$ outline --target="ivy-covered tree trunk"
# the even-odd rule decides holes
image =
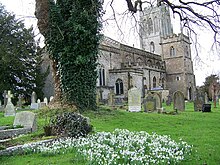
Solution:
[[[48,7],[49,12],[43,19],[48,18],[48,21],[41,21],[44,23],[41,27],[48,27],[43,31],[44,37],[45,35],[46,44],[49,49],[52,59],[57,62],[58,72],[60,76],[61,87],[62,95],[62,101],[69,104],[74,105],[80,109],[94,109],[96,106],[95,98],[96,94],[96,86],[97,72],[96,72],[98,53],[98,48],[100,37],[100,31],[101,25],[100,21],[101,13],[101,5],[99,0],[57,0],[56,2],[53,0],[49,0]],[[42,3],[43,0],[35,0]],[[41,8],[38,6],[37,9]]]

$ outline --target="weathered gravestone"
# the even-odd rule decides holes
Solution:
[[[114,97],[115,95],[113,90],[110,90],[110,93],[108,95],[108,104],[109,106],[113,106],[115,104]]]
[[[141,92],[138,88],[134,87],[130,89],[129,88],[128,95],[128,111],[133,112],[137,112],[141,111]]]
[[[166,105],[169,106],[170,106],[172,101],[172,97],[169,95],[167,96]]]
[[[45,97],[43,102],[47,105],[46,106],[48,105],[48,101],[47,97]]]
[[[24,127],[25,128],[30,128],[32,132],[33,132],[37,130],[37,126],[36,117],[35,113],[26,111],[22,111],[24,112],[20,112],[16,114],[13,125],[15,126],[20,125]]]
[[[8,93],[6,97],[7,97],[7,104],[5,108],[5,112],[4,116],[15,116],[15,112],[16,114],[14,106],[11,101],[11,99],[13,96],[11,93],[11,91],[8,91]]]
[[[155,111],[156,109],[156,101],[154,97],[150,94],[149,93],[145,99],[144,99],[143,103],[144,107],[144,111],[146,112],[151,111]]]
[[[173,95],[173,99],[174,103],[173,108],[175,110],[183,110],[181,111],[185,110],[185,103],[184,94],[180,91],[176,91]]]
[[[39,109],[39,105],[40,107],[39,103],[36,102],[37,98],[37,96],[35,92],[32,92],[31,99],[31,104],[30,109]]]
[[[194,111],[202,111],[203,104],[205,104],[205,96],[203,92],[202,91],[198,91],[197,89],[194,102]]]
[[[31,97],[31,103],[36,103],[37,97],[36,93],[33,91]]]
[[[21,108],[22,106],[22,100],[23,98],[21,94],[19,94],[18,98],[17,107]]]
[[[4,103],[3,108],[5,108],[7,104],[7,91],[5,89],[4,92],[2,95],[4,99]]]
[[[153,96],[154,100],[155,98],[156,105],[156,109],[158,109],[162,108],[162,100],[160,94],[156,93],[154,93]]]
[[[208,104],[208,95],[205,91],[205,96],[204,94],[205,100],[205,104]]]

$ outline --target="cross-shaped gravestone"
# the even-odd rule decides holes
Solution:
[[[14,106],[11,101],[11,98],[14,96],[10,93],[12,92],[9,90],[7,95],[6,96],[8,100],[7,99],[7,104],[5,108],[5,112],[4,116],[15,116],[15,110]]]

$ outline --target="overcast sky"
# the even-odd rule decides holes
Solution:
[[[201,46],[199,49],[199,54],[201,61],[195,60],[195,53],[193,50],[193,44],[191,45],[192,49],[192,56],[194,64],[194,70],[196,78],[196,85],[202,85],[205,80],[205,78],[211,74],[216,74],[220,75],[220,54],[214,53],[210,50],[212,43],[212,36],[211,32],[205,31],[198,31],[199,41]],[[1,3],[5,6],[7,11],[12,12],[19,18],[25,19],[25,25],[29,26],[33,25],[35,31],[38,37],[42,37],[41,36],[38,31],[36,24],[36,19],[34,16],[35,0],[0,0],[0,4]],[[114,39],[124,43],[132,46],[139,47],[138,34],[134,32],[138,29],[133,28],[135,23],[130,21],[130,17],[124,17],[123,19],[124,24],[118,24],[121,26],[125,26],[123,34],[118,30],[115,21],[110,22],[104,24],[104,34]],[[124,12],[126,8],[125,0],[117,0],[117,5],[115,5],[116,11],[120,11],[120,13]],[[173,20],[174,26],[174,32],[177,33],[179,32],[179,25],[178,21]],[[111,8],[104,7],[107,13],[112,12]],[[104,19],[113,18],[109,16],[105,16]],[[118,3],[121,2],[121,4]]]

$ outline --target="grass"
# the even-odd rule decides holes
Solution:
[[[219,122],[220,116],[220,107],[213,108],[211,113],[194,112],[192,103],[187,103],[185,112],[181,112],[177,115],[173,115],[152,113],[146,113],[142,112],[136,113],[132,113],[122,110],[109,110],[105,108],[105,111],[103,108],[98,111],[94,112],[87,112],[82,114],[89,117],[96,131],[108,131],[112,132],[115,128],[127,129],[131,131],[146,131],[149,133],[155,132],[161,135],[170,135],[172,139],[177,140],[181,139],[189,144],[194,146],[192,155],[185,161],[180,164],[220,164],[220,159],[219,155],[220,151],[220,126]],[[6,164],[77,164],[85,164],[83,157],[78,155],[75,151],[74,153],[69,153],[64,156],[63,155],[47,156],[40,154],[24,155],[20,156],[4,157],[0,158],[1,163]],[[39,121],[39,131],[32,135],[28,135],[27,139],[23,141],[23,143],[32,139],[38,139],[42,133],[43,120],[41,118]],[[13,117],[8,117],[7,120],[0,113],[0,125],[11,124]],[[170,111],[172,110],[172,106],[167,107],[164,105],[167,110]],[[22,137],[19,141],[18,142],[22,141]]]

